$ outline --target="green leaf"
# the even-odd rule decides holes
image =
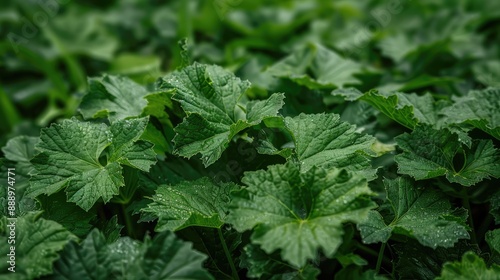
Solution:
[[[250,85],[248,81],[242,81],[231,73],[218,66],[210,66],[196,63],[192,65],[175,72],[163,80],[161,88],[166,89],[175,89],[173,99],[179,102],[187,116],[182,123],[175,128],[176,135],[174,139],[177,154],[189,158],[197,154],[201,154],[204,165],[208,166],[215,162],[226,148],[230,140],[238,133],[244,129],[260,123],[264,118],[276,116],[279,110],[283,105],[284,94],[273,94],[267,100],[247,102],[246,107],[246,116],[238,105],[238,101]]]
[[[407,174],[413,177],[417,180],[427,179],[446,175],[447,180],[454,183],[459,183],[465,186],[471,186],[483,180],[492,177],[496,178],[500,177],[500,153],[493,145],[492,140],[474,140],[470,148],[464,146],[459,142],[458,135],[451,133],[448,129],[435,130],[428,126],[419,126],[410,134],[406,133],[400,136],[396,137],[396,142],[403,153],[395,157],[395,160],[398,164],[398,173]],[[461,157],[463,157],[463,162],[459,162]]]
[[[71,243],[67,246],[54,266],[55,279],[123,279],[212,279],[211,275],[202,269],[202,264],[205,256],[191,249],[191,245],[177,239],[173,233],[167,231],[159,234],[151,242],[148,238],[143,244],[128,237],[122,237],[112,243],[107,243],[104,235],[97,230],[93,230],[81,244]]]
[[[376,139],[369,135],[361,134],[356,132],[356,127],[340,120],[340,116],[335,114],[319,114],[311,115],[301,114],[293,118],[287,117],[285,120],[285,126],[291,133],[294,141],[296,154],[303,170],[308,170],[314,166],[344,168],[355,171],[365,171],[367,177],[372,177],[376,171],[371,168],[370,158],[367,155],[375,155],[371,148]]]
[[[146,88],[136,83],[128,78],[117,76],[105,75],[101,77],[89,80],[89,92],[84,96],[79,108],[79,111],[85,119],[108,117],[112,124],[118,120],[134,118],[141,116],[153,116],[159,120],[158,129],[150,122],[141,139],[150,141],[155,144],[154,150],[159,154],[163,154],[172,150],[170,141],[173,139],[173,126],[166,110],[166,108],[172,109],[173,105],[171,99],[173,90],[148,92]],[[168,135],[164,135],[162,131],[166,131]]]
[[[291,148],[287,148],[279,149],[275,147],[269,138],[264,138],[266,139],[257,139],[256,144],[257,144],[256,149],[259,154],[270,155],[277,155],[281,156],[286,159],[286,158],[290,158],[293,154],[295,149]]]
[[[496,59],[489,59],[487,60],[479,61],[474,64],[472,68],[475,78],[485,86],[494,87],[499,87],[500,83],[497,78],[500,76],[500,60]]]
[[[319,269],[307,263],[303,268],[298,268],[288,265],[281,260],[278,253],[274,253],[270,256],[256,245],[248,244],[243,248],[243,252],[241,259],[240,266],[248,270],[247,277],[251,278],[268,279],[312,279],[316,279],[320,272]]]
[[[90,223],[96,216],[96,211],[91,210],[87,212],[82,209],[73,203],[66,202],[66,196],[62,191],[49,196],[40,195],[37,199],[41,204],[43,211],[42,217],[48,220],[54,221],[62,225],[78,237],[85,237],[91,229],[91,225]]]
[[[362,271],[362,267],[356,266],[349,266],[344,268],[337,272],[336,272],[334,280],[349,280],[353,279],[360,280],[387,280],[387,278],[382,276],[377,275],[377,273],[373,270]]]
[[[500,192],[496,192],[496,193],[492,195],[489,202],[490,202],[490,213],[494,218],[496,226],[498,224],[500,224]]]
[[[141,135],[141,139],[150,142],[154,144],[153,148],[156,153],[164,158],[166,153],[171,153],[173,149],[173,144],[172,146],[171,140],[173,139],[173,135],[169,135],[170,137],[166,136],[163,132],[150,122],[147,126],[145,132]],[[173,129],[168,128],[172,133],[173,134]]]
[[[100,78],[89,79],[89,92],[84,96],[79,108],[79,110],[85,119],[104,117],[108,117],[111,122],[128,118],[140,116],[147,104],[145,97],[148,93],[144,87],[134,82],[128,78],[118,76],[104,75]]]
[[[198,252],[193,250],[191,244],[180,240],[171,232],[165,231],[155,236],[152,242],[146,241],[144,245],[148,247],[141,256],[134,263],[128,271],[132,279],[156,280],[171,279],[192,279],[209,280],[213,278],[202,266],[206,256]]]
[[[121,121],[116,122],[109,127],[112,137],[111,145],[109,147],[108,162],[117,162],[146,172],[149,171],[150,166],[156,162],[155,158],[155,154],[152,148],[154,145],[146,141],[138,140],[143,133],[148,123],[148,118],[140,118],[142,119],[137,119]]]
[[[124,228],[124,226],[118,223],[118,219],[116,214],[114,216],[107,220],[101,220],[97,222],[96,228],[102,229],[101,230],[106,239],[107,244],[108,243],[112,243],[116,241],[120,238],[122,229]]]
[[[485,239],[489,246],[492,252],[496,252],[495,253],[500,255],[500,229],[496,229],[494,230],[488,231],[485,236]]]
[[[233,280],[231,266],[234,264],[238,270],[237,265],[241,249],[242,234],[233,229],[230,229],[228,225],[219,229],[204,227],[192,227],[184,229],[179,234],[193,242],[193,247],[197,250],[205,254],[209,257],[204,263],[204,267],[218,280]],[[233,258],[233,263],[229,263],[226,253],[225,248]],[[223,239],[224,245],[222,242]]]
[[[441,193],[431,189],[420,189],[413,185],[412,181],[405,177],[400,177],[393,180],[384,179],[384,182],[387,194],[387,199],[391,206],[395,218],[388,224],[386,224],[382,216],[377,211],[371,211],[367,220],[362,223],[358,224],[364,243],[387,242],[392,233],[396,233],[416,238],[421,244],[432,248],[441,247],[451,247],[460,239],[467,239],[469,236],[465,223],[466,216],[455,216],[461,211],[451,210],[451,205],[446,196]]]
[[[7,142],[6,146],[2,148],[2,150],[8,160],[27,165],[31,165],[30,161],[34,154],[34,148],[37,143],[39,139],[37,137],[23,136],[18,136],[11,139]]]
[[[267,69],[267,74],[283,78],[287,78],[295,82],[300,85],[303,85],[311,89],[330,88],[341,88],[349,84],[358,84],[359,80],[354,76],[362,71],[361,65],[349,59],[342,58],[339,54],[319,44],[314,44],[310,43],[305,47],[294,52],[276,63]]]
[[[62,250],[66,243],[78,239],[58,223],[40,218],[40,212],[32,212],[16,219],[8,219],[4,217],[1,219],[2,228],[0,231],[3,241],[0,245],[0,251],[4,257],[11,252],[10,247],[15,245],[15,274],[20,276],[21,279],[34,279],[44,275],[52,274],[52,263],[59,258],[58,251]],[[10,236],[10,230],[8,226],[15,223],[15,243],[7,243],[7,236]],[[8,262],[2,261],[0,265],[1,273],[13,274],[6,269],[11,266]]]
[[[262,170],[246,173],[242,180],[248,187],[234,194],[233,200],[230,206],[230,212],[227,219],[239,231],[254,229],[251,239],[252,243],[259,244],[267,254],[281,248],[281,255],[284,260],[297,267],[302,267],[308,259],[315,258],[317,249],[321,248],[327,256],[332,256],[342,242],[342,224],[349,221],[357,223],[363,220],[374,205],[367,196],[372,194],[367,185],[366,179],[343,170],[333,169],[326,170],[314,167],[301,174],[297,165],[289,164],[271,166],[266,170]]]
[[[122,53],[114,58],[111,62],[109,71],[113,73],[122,75],[126,75],[133,79],[133,80],[143,84],[149,82],[154,82],[159,74],[160,73],[161,59],[159,56],[149,55],[142,55],[131,53]]]
[[[364,243],[374,243],[381,242],[386,243],[391,236],[393,230],[392,223],[389,227],[384,221],[384,218],[379,212],[375,211],[370,211],[366,220],[359,224],[358,225],[358,229],[360,230],[362,237]]]
[[[477,245],[470,245],[465,241],[461,240],[452,247],[448,248],[439,247],[435,249],[423,246],[412,240],[407,240],[406,242],[398,243],[393,246],[398,256],[398,260],[396,264],[396,269],[399,279],[433,280],[441,274],[442,265],[447,261],[455,261],[460,260],[463,254],[468,251],[473,251],[478,252],[480,251]]]
[[[355,89],[351,89],[349,90],[337,90],[332,92],[333,95],[339,95],[351,101],[358,100],[362,100],[367,102],[393,120],[408,128],[413,129],[420,123],[435,125],[438,121],[438,111],[434,103],[434,100],[430,93],[425,94],[420,96],[414,93],[409,94],[400,92],[380,92],[376,90],[369,91],[363,94]]]
[[[199,226],[216,228],[220,228],[224,223],[228,211],[227,206],[230,201],[229,193],[239,187],[233,183],[222,183],[216,184],[206,177],[193,181],[184,181],[175,185],[162,185],[158,187],[155,194],[152,198],[153,202],[149,204],[147,208],[142,209],[143,212],[150,213],[159,218],[157,225],[155,230],[159,232],[166,230],[176,231],[191,226]]]
[[[340,88],[332,91],[331,94],[334,96],[342,96],[345,100],[350,101],[355,101],[359,99],[359,98],[363,96],[363,93],[357,89],[355,88]]]
[[[392,59],[395,63],[401,63],[405,57],[415,49],[415,44],[409,40],[405,33],[399,33],[392,36],[388,36],[379,41],[379,46],[383,55],[388,57]]]
[[[453,105],[442,110],[442,113],[447,116],[446,121],[450,123],[466,123],[482,130],[494,137],[500,140],[500,99],[498,98],[500,95],[500,88],[490,88],[483,90],[478,90],[470,91],[467,96],[457,98],[455,103]]]
[[[40,140],[36,148],[40,153],[33,158],[32,162],[36,170],[31,179],[31,185],[28,190],[29,196],[35,197],[41,194],[51,195],[62,189],[66,189],[68,200],[75,203],[87,211],[101,198],[106,203],[115,195],[119,193],[119,188],[124,185],[121,165],[125,165],[145,171],[155,162],[155,154],[150,143],[138,140],[147,125],[148,118],[117,121],[109,127],[104,124],[98,124],[87,122],[80,122],[74,119],[64,121],[60,124],[54,124],[48,128],[42,129]],[[106,163],[101,163],[102,156],[108,159]]]
[[[484,280],[491,280],[500,279],[500,266],[493,264],[491,268],[487,268],[484,260],[472,252],[468,252],[463,255],[461,262],[457,262],[447,263],[443,266],[443,269],[440,277],[437,277],[436,280],[467,280],[471,279]]]
[[[108,256],[102,253],[107,253],[107,246],[105,238],[99,231],[94,229],[80,245],[74,242],[67,245],[62,253],[60,259],[54,264],[54,279],[71,279],[75,278],[82,279],[109,279],[112,273],[111,269],[111,265],[120,266],[122,263],[111,263],[112,256]],[[126,246],[122,252],[122,256],[131,256],[132,254],[131,250],[133,246]],[[123,262],[126,264],[125,258]]]
[[[60,53],[64,55],[67,53],[84,55],[101,60],[110,60],[119,46],[119,42],[115,35],[102,20],[102,16],[95,12],[90,12],[82,16],[82,11],[78,8],[73,7],[69,11],[52,19],[49,28],[44,28],[45,34]]]
[[[143,115],[150,115],[156,117],[161,123],[170,126],[168,127],[173,127],[169,118],[170,118],[168,114],[165,109],[166,108],[173,109],[173,104],[171,99],[174,93],[174,90],[161,90],[150,93],[144,97],[147,101],[147,106],[143,110]]]
[[[8,177],[14,178],[15,180],[16,210],[17,215],[21,215],[30,211],[38,210],[36,203],[33,199],[25,195],[26,191],[29,186],[30,173],[34,168],[30,161],[34,155],[34,148],[39,139],[38,137],[18,136],[9,140],[2,150],[6,158],[5,162],[0,167],[0,205],[2,206],[0,213],[4,213],[4,215],[8,216],[7,194],[8,188],[13,186],[8,185]],[[8,174],[9,168],[14,168],[13,173],[16,175]]]

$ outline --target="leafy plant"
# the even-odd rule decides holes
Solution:
[[[401,1],[397,6],[374,0],[356,2],[300,1],[170,1],[154,5],[132,0],[120,2],[59,4],[46,24],[38,24],[27,45],[23,18],[32,19],[41,12],[31,5],[9,0],[0,16],[0,22],[9,27],[0,43],[1,66],[0,113],[2,124],[0,166],[0,254],[5,257],[15,251],[15,274],[7,269],[12,265],[2,258],[0,279],[500,279],[500,157],[500,98],[498,57],[500,37],[496,31],[500,7],[495,1]]]

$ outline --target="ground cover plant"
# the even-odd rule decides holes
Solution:
[[[306,1],[156,1],[149,3],[134,0],[110,2],[8,1],[0,15],[1,98],[0,211],[0,279],[500,279],[500,43],[500,5],[495,1]]]

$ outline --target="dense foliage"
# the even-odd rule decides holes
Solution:
[[[24,1],[4,1],[0,15],[0,147],[0,231],[1,279],[500,279],[500,32],[500,1],[447,0],[275,1],[215,0],[211,1],[90,1]],[[15,251],[15,273],[8,270],[11,251]]]

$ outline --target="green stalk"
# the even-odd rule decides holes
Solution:
[[[380,270],[384,254],[386,244],[387,243],[383,242],[380,248],[380,250],[378,256],[376,267],[376,273],[378,274]]]
[[[223,247],[226,257],[229,262],[232,272],[233,279],[239,280],[239,277],[231,255],[229,251],[226,243],[221,230],[220,228],[217,228],[219,238]]]
[[[478,244],[477,239],[476,233],[472,216],[471,205],[470,207],[469,197],[465,189],[463,189],[461,193],[462,193],[462,200],[463,206],[467,209],[468,213],[468,221],[471,228],[471,237],[474,244]]]
[[[104,211],[104,209],[102,205],[98,207],[97,206],[99,218],[103,220],[103,221],[107,220],[106,215]]]
[[[3,114],[5,118],[6,130],[6,132],[10,131],[12,127],[19,122],[21,118],[20,117],[14,105],[11,101],[10,99],[0,86],[0,105],[1,111]]]
[[[74,56],[69,53],[66,48],[61,42],[58,37],[54,34],[50,28],[45,28],[44,31],[47,36],[52,43],[61,53],[62,58],[68,68],[69,75],[71,80],[76,86],[78,91],[84,91],[87,86],[86,77],[83,68]]]
[[[137,238],[135,236],[135,231],[134,231],[132,222],[129,215],[128,215],[124,204],[121,204],[121,207],[125,222],[128,235],[133,238]]]
[[[477,241],[480,242],[482,242],[483,238],[484,238],[486,233],[488,230],[490,225],[493,221],[493,216],[490,214],[488,214],[483,221],[479,227],[477,232],[477,236],[481,239]]]
[[[365,253],[374,257],[378,257],[380,253],[358,242],[355,242],[354,245],[355,247]],[[385,264],[389,265],[391,264],[391,260],[387,257],[384,255],[382,260]]]
[[[378,252],[364,245],[357,242],[355,243],[355,247],[368,254],[372,256],[378,257]]]

